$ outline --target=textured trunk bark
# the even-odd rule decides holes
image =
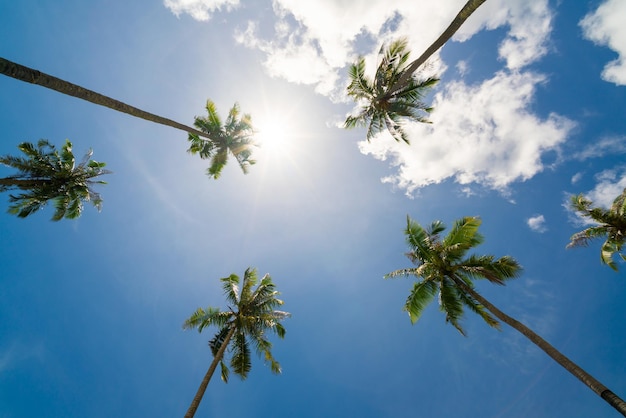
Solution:
[[[156,123],[171,127],[206,138],[211,139],[207,134],[193,128],[169,119],[147,112],[111,98],[66,81],[27,67],[21,65],[0,57],[0,73],[18,80],[38,85],[75,97],[124,113]]]
[[[191,404],[184,417],[187,418],[193,418],[202,399],[207,387],[210,380],[218,364],[222,359],[227,346],[235,331],[235,329],[233,326],[225,338],[220,348],[216,354],[207,372],[204,377],[196,394]]]
[[[529,328],[500,310],[466,284],[463,280],[456,277],[451,277],[457,286],[476,300],[503,322],[507,324],[525,336],[535,344],[559,364],[576,377],[607,402],[624,416],[626,416],[626,402],[625,402],[592,376],[560,352],[545,340]]]
[[[384,100],[390,98],[392,94],[405,87],[415,71],[426,62],[426,60],[446,43],[456,32],[470,15],[481,5],[487,0],[469,0],[463,7],[443,33],[428,48],[423,54],[409,65],[400,78],[390,89],[384,96]]]

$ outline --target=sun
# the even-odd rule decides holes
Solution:
[[[254,128],[255,132],[254,139],[259,146],[262,153],[270,155],[282,155],[289,154],[291,143],[290,138],[292,130],[289,125],[285,120],[272,117],[267,117],[254,123]]]

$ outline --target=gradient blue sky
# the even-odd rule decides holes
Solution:
[[[186,134],[9,78],[0,76],[0,154],[15,154],[17,143],[45,138],[59,145],[68,137],[79,155],[93,147],[95,159],[105,161],[113,172],[100,190],[105,200],[101,214],[89,206],[79,221],[50,222],[50,209],[24,220],[0,213],[0,417],[182,417],[212,359],[207,344],[213,332],[184,332],[180,325],[198,306],[224,306],[218,278],[253,267],[272,275],[293,318],[286,320],[287,338],[275,342],[274,354],[284,371],[277,377],[256,357],[248,380],[212,381],[196,416],[227,417],[613,417],[617,412],[513,330],[494,331],[469,312],[463,323],[469,335],[466,339],[445,322],[435,303],[413,327],[402,307],[411,286],[411,279],[382,280],[384,273],[407,266],[403,233],[407,214],[425,225],[438,218],[449,225],[462,216],[481,215],[486,242],[476,252],[515,256],[525,268],[523,276],[503,288],[480,282],[476,288],[504,311],[524,322],[619,395],[626,396],[626,280],[599,262],[599,243],[586,249],[565,250],[570,235],[583,227],[564,206],[571,193],[583,193],[606,205],[626,186],[626,38],[624,1],[488,0],[430,65],[443,79],[431,98],[436,109],[430,126],[407,126],[413,145],[397,144],[385,134],[366,144],[364,129],[345,131],[337,126],[354,107],[344,96],[347,66],[362,53],[373,71],[381,42],[406,35],[416,56],[438,36],[465,1],[455,1],[143,0],[132,1],[2,0],[0,4],[0,56],[60,77],[160,115],[190,124],[210,97],[224,116],[236,100],[266,133],[279,122],[285,142],[257,150],[258,163],[244,176],[231,160],[219,182],[205,177],[206,162],[187,154]]]

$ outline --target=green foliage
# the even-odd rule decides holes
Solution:
[[[483,238],[478,231],[481,221],[479,217],[466,217],[456,221],[449,233],[443,239],[439,236],[446,228],[439,220],[434,222],[426,229],[407,216],[407,226],[405,230],[406,239],[409,249],[407,256],[417,267],[401,269],[387,274],[384,278],[391,278],[401,276],[414,276],[421,279],[416,282],[406,301],[404,308],[413,324],[417,321],[425,308],[438,293],[439,308],[446,316],[446,321],[452,324],[461,334],[466,335],[460,323],[466,308],[477,314],[490,326],[499,328],[499,322],[465,289],[473,289],[473,279],[486,279],[495,284],[503,285],[506,280],[517,277],[522,268],[513,258],[506,256],[497,259],[490,255],[483,256],[467,255],[468,251],[483,242]]]
[[[433,109],[422,101],[426,94],[439,80],[432,77],[424,78],[414,75],[405,83],[394,91],[389,91],[400,78],[405,69],[410,53],[407,49],[407,39],[401,39],[393,42],[387,46],[383,45],[380,50],[381,60],[373,80],[365,76],[365,59],[361,57],[350,67],[349,72],[351,82],[347,89],[347,94],[362,106],[356,115],[349,115],[344,123],[344,128],[349,129],[361,126],[367,126],[367,133],[366,137],[368,141],[377,134],[387,129],[396,141],[402,140],[408,144],[409,141],[402,124],[407,120],[424,123],[430,123],[427,116]]]
[[[247,173],[249,166],[256,163],[251,159],[253,142],[252,137],[254,132],[251,121],[251,117],[247,114],[241,115],[238,103],[232,107],[224,125],[213,102],[208,99],[206,105],[207,117],[195,117],[194,126],[209,135],[210,139],[206,139],[190,133],[188,137],[190,144],[188,152],[199,155],[201,159],[212,159],[206,174],[215,179],[219,178],[223,169],[227,163],[229,153],[234,156],[244,173]]]
[[[626,255],[623,253],[622,248],[626,239],[626,188],[614,201],[610,209],[606,209],[599,207],[592,207],[593,202],[586,198],[581,194],[571,197],[571,208],[584,218],[588,218],[594,225],[572,235],[567,248],[586,246],[593,240],[601,238],[606,240],[602,245],[600,254],[601,262],[618,272],[618,266],[614,259],[617,254],[622,260],[626,260]]]
[[[259,281],[256,270],[248,268],[245,272],[242,282],[236,274],[220,279],[229,307],[229,311],[222,311],[218,308],[197,309],[183,324],[184,329],[197,328],[199,332],[209,326],[216,326],[219,330],[209,342],[209,346],[214,357],[218,355],[219,351],[223,344],[227,344],[231,355],[228,367],[222,358],[217,359],[220,363],[222,379],[227,383],[230,369],[244,380],[251,369],[251,347],[269,364],[273,373],[280,373],[280,365],[273,357],[271,353],[272,346],[267,337],[268,332],[273,332],[280,338],[284,338],[285,330],[280,321],[290,316],[287,312],[279,311],[275,309],[283,304],[282,300],[278,299],[279,294],[270,276],[266,275]],[[229,332],[234,329],[234,335],[230,341],[226,340]]]
[[[20,190],[22,193],[9,195],[10,206],[8,212],[22,218],[29,216],[43,208],[48,202],[52,202],[55,210],[52,217],[52,221],[58,221],[64,218],[69,219],[74,219],[80,216],[83,210],[83,202],[89,202],[101,211],[102,201],[101,196],[91,188],[96,184],[107,184],[103,181],[92,180],[101,175],[110,173],[105,167],[105,163],[91,160],[92,150],[88,152],[80,163],[76,164],[71,143],[68,139],[59,151],[46,140],[39,140],[37,145],[27,142],[22,143],[17,147],[26,157],[4,156],[0,157],[0,163],[18,170],[17,174],[0,179],[0,191]]]

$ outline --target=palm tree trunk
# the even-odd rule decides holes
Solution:
[[[467,2],[455,17],[451,23],[439,37],[428,48],[423,54],[409,65],[398,80],[385,95],[384,98],[389,98],[394,93],[405,87],[415,71],[428,60],[427,59],[444,45],[456,32],[472,13],[487,0],[468,0]]]
[[[204,137],[211,139],[207,134],[193,128],[169,119],[147,112],[111,98],[66,81],[27,67],[18,64],[0,57],[0,73],[18,80],[38,85],[106,107],[124,113],[156,123],[168,126]]]
[[[513,328],[525,336],[552,358],[581,381],[623,415],[626,416],[626,402],[620,398],[605,386],[584,370],[560,352],[528,327],[501,311],[469,286],[462,280],[456,277],[451,276],[456,285],[486,308],[499,319]]]
[[[193,418],[205,392],[211,378],[218,364],[222,359],[229,342],[235,331],[235,327],[233,326],[226,336],[221,346],[215,356],[207,372],[204,377],[196,394],[191,404],[184,417],[187,418]]]

